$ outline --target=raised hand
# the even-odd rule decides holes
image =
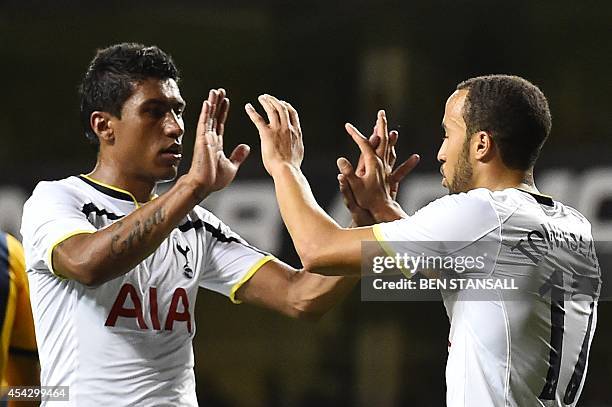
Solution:
[[[382,110],[378,112],[374,133],[367,141],[355,127],[347,123],[346,128],[348,133],[359,146],[361,153],[358,164],[355,170],[347,158],[340,157],[337,162],[340,173],[338,177],[341,192],[347,207],[351,212],[354,223],[360,226],[371,224],[376,220],[372,213],[374,209],[390,205],[396,198],[400,181],[419,163],[419,156],[414,154],[407,160],[393,170],[396,159],[395,146],[399,134],[395,131],[387,132],[387,124],[385,114]],[[392,205],[397,208],[396,204]]]
[[[344,203],[351,215],[352,221],[351,227],[360,226],[369,226],[374,224],[377,222],[369,211],[369,210],[362,208],[357,202],[350,185],[347,180],[347,176],[341,172],[337,177],[339,185],[339,189],[342,195]],[[375,149],[377,155],[381,158],[383,157],[383,153],[381,145],[381,138],[377,135],[376,125],[372,134],[369,139],[369,142],[373,149]],[[360,155],[355,173],[363,176],[365,172],[365,167],[363,155]],[[351,170],[346,168],[347,172]],[[396,136],[394,140],[398,140]]]
[[[186,176],[192,179],[197,187],[199,196],[202,200],[211,193],[229,185],[234,178],[240,166],[248,156],[251,147],[245,144],[238,145],[232,152],[228,159],[223,150],[223,135],[230,104],[224,89],[210,89],[208,98],[203,103],[197,126],[192,163],[190,170]]]
[[[271,176],[283,166],[288,165],[299,168],[303,159],[304,149],[298,113],[289,103],[280,100],[270,95],[261,95],[258,99],[267,114],[268,123],[258,114],[250,103],[245,106],[246,112],[259,131],[262,148],[262,157],[265,168]]]

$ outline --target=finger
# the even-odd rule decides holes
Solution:
[[[389,154],[388,163],[391,169],[394,166],[397,158],[395,147],[396,144],[398,139],[399,134],[397,131],[393,130],[389,133]]]
[[[197,136],[202,136],[208,134],[208,124],[210,113],[210,104],[207,100],[203,101],[197,127]]]
[[[251,120],[258,130],[260,134],[267,128],[267,124],[265,120],[257,113],[255,109],[250,102],[245,105],[245,110],[247,114]]]
[[[413,154],[413,155],[397,167],[392,173],[389,178],[390,183],[398,183],[409,173],[417,166],[420,160],[420,156],[417,154]]]
[[[285,104],[272,95],[267,95],[270,102],[274,107],[278,113],[280,121],[281,126],[288,129],[290,121],[288,110]]]
[[[209,132],[216,128],[216,117],[215,117],[217,109],[218,97],[218,91],[214,89],[209,90],[208,102],[210,106],[209,109],[209,114],[208,118],[206,122],[206,131]]]
[[[223,100],[226,96],[226,90],[223,88],[218,88],[217,90],[217,94],[218,100],[217,98],[218,103]]]
[[[215,89],[211,89],[210,88],[208,97],[208,101],[211,105],[215,105],[217,101],[218,93],[219,92]]]
[[[209,113],[209,112],[208,108],[209,104],[207,100],[206,100],[202,102],[202,106],[200,114],[198,120],[198,126],[205,125],[207,121]]]
[[[358,176],[363,176],[365,173],[365,164],[364,155],[360,154],[355,172]],[[381,141],[379,136],[375,134],[372,134],[369,139],[369,142],[372,147],[372,148],[376,150],[379,146]]]
[[[297,110],[289,103],[285,102],[287,106],[291,123],[293,127],[300,128],[300,124],[299,117]]]
[[[346,176],[350,176],[354,175],[354,172],[353,167],[349,160],[343,157],[339,157],[341,158],[338,158],[336,163],[339,170],[342,175]]]
[[[376,154],[381,160],[385,160],[385,155],[386,151],[385,149],[385,145],[383,141],[379,135],[375,135],[374,137],[378,140],[376,147],[373,146],[374,149]]]
[[[248,156],[250,152],[250,148],[248,145],[244,144],[239,144],[232,152],[229,158],[230,161],[234,164],[238,166],[239,166],[245,161]]]
[[[222,87],[217,89],[213,89],[213,99],[212,104],[215,108],[214,113],[215,119],[217,118],[216,116],[218,115],[219,109],[221,102],[225,97],[225,91]]]
[[[364,159],[374,157],[374,151],[370,145],[369,141],[350,123],[346,123],[345,126],[346,131],[347,131],[359,148],[361,152],[364,157]]]
[[[357,203],[350,185],[344,175],[338,173],[339,189],[342,195],[345,206],[352,212],[356,211],[361,209]]]
[[[377,116],[376,129],[377,135],[381,138],[381,142],[379,147],[377,150],[377,155],[386,163],[388,162],[389,152],[388,150],[389,146],[389,138],[387,130],[387,122],[385,112],[384,110],[379,110]]]
[[[229,112],[230,102],[228,98],[224,98],[221,102],[217,122],[216,129],[216,133],[221,137],[224,133],[225,123]]]
[[[389,133],[389,143],[392,147],[396,145],[399,135],[398,131],[396,130],[391,130]]]
[[[268,99],[268,95],[259,95],[258,99],[260,103],[266,112],[267,116],[268,116],[269,124],[274,127],[278,127],[280,122],[280,118],[278,113],[272,104]]]
[[[219,88],[219,107],[217,117],[217,125],[216,129],[218,135],[223,135],[225,123],[229,112],[230,104],[229,98],[226,97],[226,92],[224,88]]]
[[[207,99],[202,103],[202,109],[200,114],[193,151],[192,168],[206,166],[206,164],[214,161],[213,157],[216,151],[220,151],[215,147],[216,141],[212,136],[210,132],[206,131],[207,123],[209,119],[211,106]]]
[[[369,142],[373,149],[375,149],[380,145],[381,141],[380,137],[378,135],[374,134],[370,136],[369,141]]]

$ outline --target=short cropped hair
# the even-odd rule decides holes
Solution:
[[[105,111],[121,119],[122,106],[132,94],[137,83],[149,78],[179,80],[179,72],[170,56],[156,46],[146,46],[135,43],[120,43],[97,51],[87,70],[79,88],[80,100],[80,112],[81,120],[87,139],[96,144],[100,143],[90,124],[90,117],[93,111]]]
[[[475,132],[484,131],[489,133],[498,147],[502,161],[509,168],[521,170],[526,170],[534,166],[543,145],[550,133],[552,122],[547,99],[538,87],[521,77],[506,75],[488,75],[469,79],[457,85],[457,90],[468,90],[463,110],[463,117],[467,127],[467,138],[471,137]]]

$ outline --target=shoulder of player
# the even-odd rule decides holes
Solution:
[[[487,213],[494,213],[494,207],[492,201],[491,191],[483,188],[477,188],[464,193],[453,194],[445,196],[434,201],[417,212],[425,211],[430,212],[441,212],[446,213],[458,211],[464,215],[468,215],[472,213],[476,215],[483,215]]]
[[[47,181],[40,181],[34,189],[31,196],[28,200],[46,199],[49,197],[56,197],[60,195],[70,194],[77,195],[81,189],[79,186],[80,181],[74,176],[73,176],[59,180]]]
[[[195,222],[199,221],[204,222],[215,225],[221,222],[214,214],[200,205],[196,205],[189,213],[183,221],[184,222]]]
[[[554,202],[561,207],[563,211],[571,213],[571,214],[577,218],[582,222],[587,224],[590,225],[590,222],[581,212],[574,208],[558,201]]]

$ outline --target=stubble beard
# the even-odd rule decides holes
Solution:
[[[451,181],[448,186],[449,194],[455,194],[468,191],[473,188],[471,187],[473,174],[473,169],[468,159],[469,155],[469,139],[464,143],[462,151],[458,159],[455,172]]]

